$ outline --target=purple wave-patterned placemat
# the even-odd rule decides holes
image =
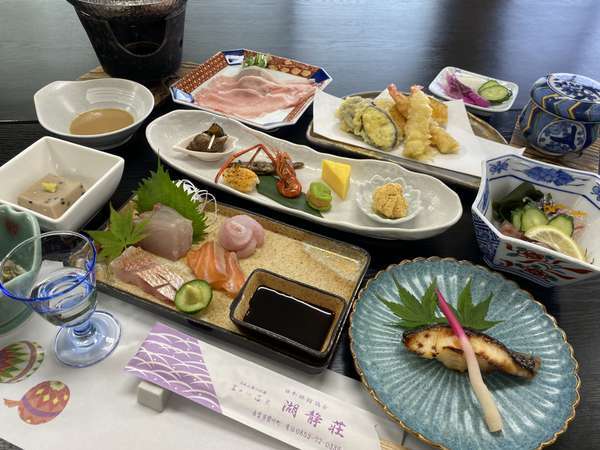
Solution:
[[[198,340],[161,323],[156,323],[139,349],[126,366],[125,370],[134,374],[140,378],[189,399],[219,413],[223,413],[218,399]]]

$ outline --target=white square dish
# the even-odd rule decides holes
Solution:
[[[43,137],[31,145],[9,161],[0,167],[0,202],[19,210],[31,212],[38,220],[41,228],[45,230],[77,230],[89,220],[110,198],[119,184],[124,168],[124,160],[120,157],[99,151],[83,146],[51,137]],[[32,184],[49,173],[75,180],[83,184],[85,193],[58,218],[52,218],[18,205],[18,196]]]
[[[512,91],[512,94],[509,99],[502,103],[489,106],[490,107],[483,107],[465,103],[466,108],[473,110],[489,114],[491,113],[508,111],[512,106],[518,94],[519,89],[516,83],[495,78],[461,69],[456,67],[449,66],[442,69],[430,84],[428,88],[430,92],[437,96],[447,100],[457,100],[448,96],[445,92],[444,88],[447,73],[454,73],[459,77],[461,82],[463,82],[476,91],[478,86],[465,80],[481,80],[481,84],[491,80],[495,80],[500,84]]]

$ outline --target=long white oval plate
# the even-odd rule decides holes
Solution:
[[[359,160],[320,153],[309,147],[295,144],[252,129],[234,120],[201,111],[177,110],[153,120],[146,129],[146,136],[150,145],[163,161],[190,177],[206,184],[254,201],[260,204],[330,227],[363,235],[384,239],[416,240],[431,237],[441,233],[458,221],[462,213],[462,207],[458,195],[440,181],[430,176],[409,171],[394,163],[369,159]],[[321,163],[324,158],[352,165],[351,184],[345,201],[334,194],[331,210],[320,217],[284,206],[254,191],[249,194],[242,193],[221,183],[213,183],[216,174],[223,161],[205,162],[174,151],[173,146],[187,136],[206,130],[214,122],[219,124],[228,135],[238,138],[238,149],[244,149],[259,143],[287,152],[294,161],[302,161],[306,166],[296,172],[305,190],[312,181],[321,179]],[[370,220],[357,206],[354,199],[360,186],[368,181],[375,174],[391,178],[403,177],[408,183],[422,192],[423,209],[414,220],[404,226],[386,226]],[[246,161],[252,154],[246,154],[240,158]],[[261,155],[260,160],[266,159]]]

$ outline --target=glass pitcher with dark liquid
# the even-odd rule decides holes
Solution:
[[[182,48],[185,18],[186,0],[67,0],[73,5],[105,72],[111,76],[143,81],[156,80],[176,72],[181,63]]]

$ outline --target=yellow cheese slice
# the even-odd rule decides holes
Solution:
[[[346,198],[349,187],[351,171],[351,166],[348,164],[336,162],[329,160],[322,160],[322,178],[324,182],[328,184],[335,193],[343,199]]]

